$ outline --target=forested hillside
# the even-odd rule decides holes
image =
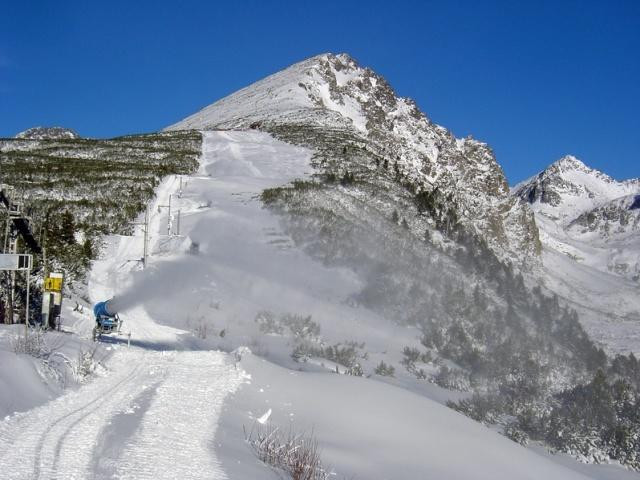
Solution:
[[[31,218],[31,225],[35,236],[46,251],[48,271],[63,270],[68,282],[79,279],[85,274],[89,261],[99,252],[101,236],[107,234],[131,234],[133,228],[131,224],[153,196],[155,188],[163,177],[170,174],[189,174],[197,168],[201,145],[201,134],[193,131],[133,135],[104,140],[81,138],[30,138],[0,139],[0,183],[12,189],[12,199],[23,203],[23,208]],[[42,256],[34,260],[36,277],[42,273]],[[3,240],[7,215],[5,209],[0,209],[0,218],[3,228]],[[19,300],[23,301],[24,294],[18,294]]]

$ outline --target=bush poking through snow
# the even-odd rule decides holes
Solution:
[[[422,353],[416,348],[413,348],[406,346],[403,351],[404,358],[401,360],[401,364],[404,365],[407,371],[412,374],[418,379],[423,380],[427,378],[427,375],[424,369],[416,367],[416,362],[426,363],[425,364],[433,362],[433,359],[429,351]]]
[[[27,354],[37,358],[42,358],[47,356],[50,354],[51,350],[47,344],[42,330],[38,329],[31,329],[27,335],[17,335],[12,338],[11,345],[15,354]]]
[[[445,365],[443,365],[434,379],[434,383],[444,388],[452,390],[467,392],[471,390],[469,375],[461,369],[453,368],[449,368]]]
[[[293,480],[328,480],[330,475],[322,466],[319,455],[317,442],[312,433],[308,436],[296,434],[290,429],[288,433],[284,433],[278,428],[272,425],[263,426],[259,425],[254,425],[248,435],[245,428],[245,439],[253,449],[260,460],[274,468],[283,472]]]
[[[276,318],[272,311],[263,310],[258,312],[255,318],[255,322],[259,325],[260,332],[266,334],[271,334],[282,335],[284,331],[284,328],[280,322]]]
[[[299,340],[306,339],[317,340],[320,334],[320,325],[312,320],[310,315],[306,316],[288,313],[284,314],[277,318],[273,312],[263,310],[258,312],[254,320],[259,326],[261,333],[276,335],[283,335],[286,327],[289,330],[292,336]]]
[[[84,381],[87,377],[95,372],[99,364],[99,362],[95,360],[95,355],[97,347],[92,348],[94,349],[88,351],[82,350],[78,353],[76,364],[74,368],[74,374],[76,381],[80,382]]]
[[[375,374],[382,376],[386,376],[393,377],[395,372],[395,368],[391,365],[387,364],[383,361],[382,361],[376,366],[375,370]]]
[[[299,339],[307,339],[305,338],[316,339],[320,334],[320,325],[312,320],[310,315],[305,317],[301,315],[293,314],[284,314],[281,320],[283,324],[287,326],[291,332],[293,336]]]
[[[363,372],[359,360],[368,358],[368,354],[362,351],[365,344],[352,341],[327,346],[315,345],[309,342],[302,342],[297,344],[290,356],[297,362],[307,362],[311,357],[322,358],[343,366],[347,369],[346,373],[355,376],[362,376]]]

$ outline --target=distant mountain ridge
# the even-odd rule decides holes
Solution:
[[[535,176],[517,185],[512,189],[514,194],[531,205],[534,210],[559,219],[565,224],[572,222],[580,215],[619,198],[640,193],[640,178],[621,181],[617,181],[604,173],[586,166],[583,162],[571,155],[566,155]]]
[[[80,137],[74,130],[62,127],[43,127],[39,126],[28,129],[17,134],[14,138],[21,139],[34,139],[39,140],[50,139],[54,140],[61,139],[76,139]]]
[[[543,244],[570,255],[579,262],[607,272],[618,274],[636,281],[640,280],[640,202],[640,178],[618,181],[603,173],[589,167],[573,156],[565,156],[537,175],[521,183],[512,189],[513,195],[530,206],[535,213],[538,226],[544,231],[541,237]]]

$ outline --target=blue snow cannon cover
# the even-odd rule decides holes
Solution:
[[[93,310],[96,317],[97,318],[101,316],[115,317],[116,312],[111,312],[109,309],[109,301],[102,301],[104,302],[99,302],[94,306]]]

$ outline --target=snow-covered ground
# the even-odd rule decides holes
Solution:
[[[261,207],[257,193],[308,173],[311,151],[279,142],[262,132],[204,132],[203,156],[200,171],[182,181],[174,176],[163,182],[150,209],[151,255],[147,270],[141,271],[142,237],[109,237],[101,258],[93,266],[87,291],[92,303],[115,295],[124,319],[123,335],[104,340],[105,368],[88,383],[38,407],[6,417],[0,424],[0,478],[153,478],[276,479],[278,475],[259,462],[244,440],[243,427],[250,429],[258,419],[300,433],[313,431],[319,443],[323,464],[342,478],[400,479],[404,478],[511,479],[638,478],[617,466],[578,466],[525,448],[441,405],[456,394],[411,378],[399,365],[402,347],[416,345],[417,332],[394,324],[348,301],[360,286],[358,279],[346,269],[324,267],[305,256],[280,231],[277,218]],[[319,325],[321,339],[328,344],[352,340],[364,343],[363,368],[368,375],[380,360],[396,365],[396,377],[335,375],[332,362],[312,358],[306,363],[295,363],[290,356],[295,340],[282,333],[261,334],[255,315],[264,310],[310,316]],[[82,313],[66,311],[66,328],[87,339],[93,324],[89,310]],[[174,213],[180,210],[180,235],[166,236],[168,195]]]
[[[561,231],[556,230],[556,224],[539,214],[536,218],[540,228],[543,245],[543,261],[544,267],[540,276],[550,291],[556,293],[567,303],[579,313],[581,322],[591,337],[609,353],[616,354],[640,353],[640,284],[609,271],[598,262],[602,249],[570,238]]]

